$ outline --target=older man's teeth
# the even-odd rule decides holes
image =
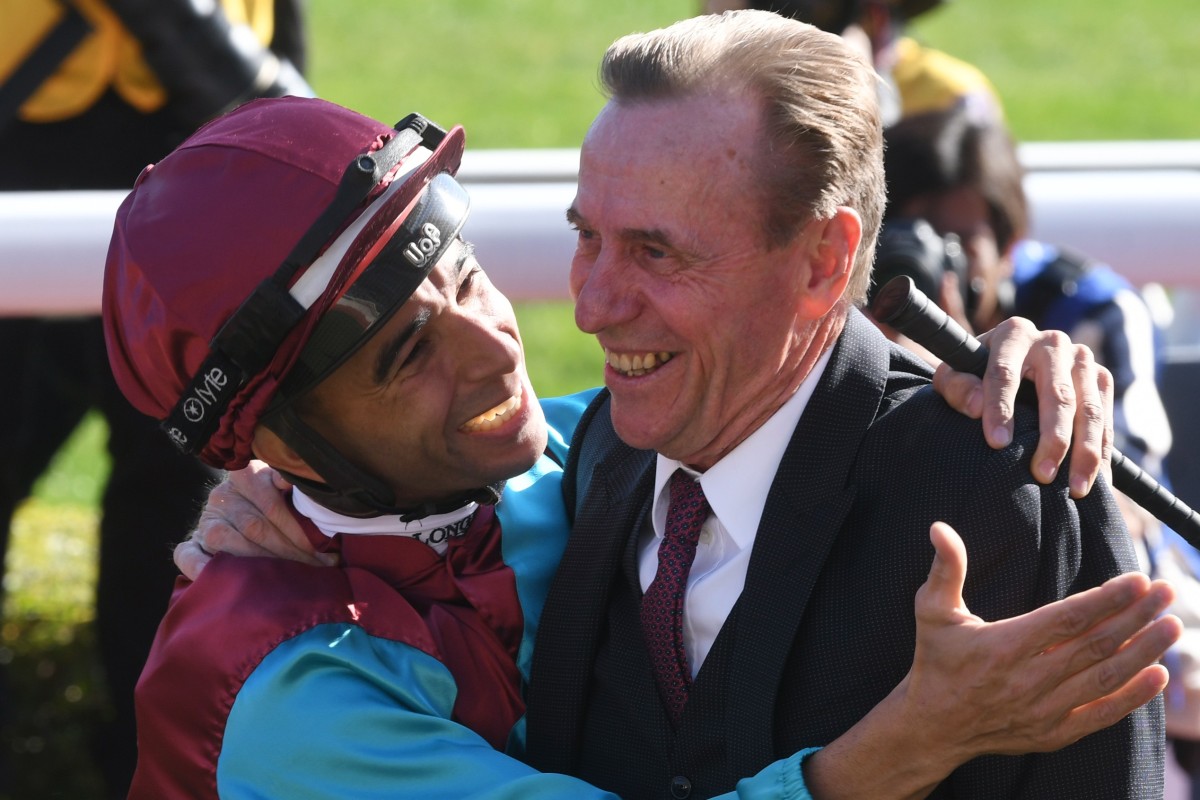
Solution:
[[[652,372],[660,365],[667,362],[673,356],[668,352],[650,353],[630,355],[625,353],[619,354],[606,350],[606,361],[611,368],[627,376],[641,376]]]
[[[465,423],[461,426],[461,430],[468,432],[479,432],[492,430],[500,426],[515,412],[521,408],[521,395],[517,394],[502,403]]]

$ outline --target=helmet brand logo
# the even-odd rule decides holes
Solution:
[[[207,408],[213,406],[217,399],[217,395],[228,383],[228,377],[220,368],[214,367],[205,374],[203,383],[196,387],[192,395],[184,401],[183,409],[185,417],[192,422],[198,422],[204,418]]]
[[[422,237],[410,243],[403,250],[405,258],[416,267],[420,268],[425,266],[430,255],[436,251],[440,245],[442,240],[441,231],[432,223],[427,222],[421,228]]]

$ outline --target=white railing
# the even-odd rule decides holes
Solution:
[[[1021,147],[1037,237],[1080,249],[1108,262],[1139,285],[1154,281],[1171,287],[1200,287],[1200,142],[1035,143]],[[498,287],[515,299],[566,298],[566,272],[575,241],[564,220],[564,211],[573,197],[578,154],[575,150],[473,151],[466,156],[459,176],[472,194],[473,209],[464,234],[477,245],[481,261]],[[113,218],[123,192],[64,192],[0,193],[0,315],[64,315],[94,313],[98,310],[104,261]]]

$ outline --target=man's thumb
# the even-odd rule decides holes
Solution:
[[[966,611],[962,595],[966,575],[967,559],[965,547],[959,535],[947,524],[939,521],[932,524],[930,531],[930,540],[935,549],[935,556],[924,591],[924,600],[942,613],[958,610]]]

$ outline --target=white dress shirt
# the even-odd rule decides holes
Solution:
[[[652,516],[653,532],[645,534],[639,544],[639,579],[644,593],[657,573],[659,547],[664,536],[669,499],[668,480],[680,468],[699,479],[712,511],[702,528],[685,595],[683,617],[683,639],[693,678],[700,668],[745,584],[748,563],[769,490],[791,437],[832,353],[827,349],[793,396],[763,425],[702,475],[678,461],[657,455]]]

